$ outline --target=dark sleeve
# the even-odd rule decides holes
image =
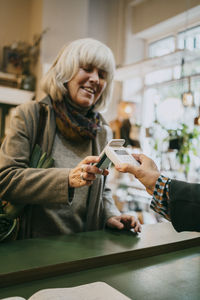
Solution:
[[[176,180],[172,180],[170,186],[169,191],[170,205],[169,203],[170,209],[170,215],[171,221],[174,227],[178,232],[185,231],[196,231],[200,232],[200,184],[188,183]]]

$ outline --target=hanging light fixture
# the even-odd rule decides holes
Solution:
[[[122,101],[121,101],[118,106],[118,117],[121,119],[128,119],[132,117],[136,108],[136,104],[132,102]]]
[[[188,91],[183,93],[182,96],[182,102],[185,107],[190,107],[194,106],[194,96],[191,90],[191,80],[189,76],[188,78]]]
[[[191,7],[190,2],[190,0],[187,0],[186,20],[184,21],[186,21],[184,33],[184,50],[182,59],[181,64],[181,77],[183,81],[185,77],[185,72],[184,68],[185,64],[185,59],[184,59],[187,41],[187,30],[188,26],[189,8]],[[194,106],[194,96],[191,90],[191,79],[189,75],[188,80],[188,91],[183,92],[182,96],[182,100],[183,106],[187,107],[191,107]]]
[[[191,90],[191,79],[189,75],[188,80],[188,91],[183,92],[182,97],[182,102],[183,106],[187,107],[191,107],[194,106],[194,98],[193,94]],[[181,80],[184,80],[185,76],[184,68],[185,64],[185,60],[186,59],[182,58],[181,65]]]
[[[199,108],[199,112],[197,117],[195,117],[194,121],[194,125],[200,126],[200,106]]]

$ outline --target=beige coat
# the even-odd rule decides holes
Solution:
[[[9,132],[2,145],[0,153],[0,197],[12,203],[20,203],[27,204],[22,219],[21,232],[21,237],[25,238],[34,236],[34,228],[31,228],[32,209],[41,205],[44,207],[48,204],[65,204],[68,200],[68,177],[70,169],[66,168],[37,169],[29,168],[30,157],[35,144],[37,133],[39,114],[39,104],[35,100],[21,105],[17,107],[15,117],[13,118]],[[114,215],[119,215],[119,212],[115,206],[112,198],[110,189],[106,187],[103,176],[95,181],[90,190],[88,202],[88,211],[86,225],[86,230],[94,230],[102,228],[108,218]],[[49,155],[51,152],[55,135],[56,127],[53,109],[49,97],[40,101],[46,105],[47,111],[47,117],[42,146],[43,151],[46,151]],[[110,129],[102,117],[101,119],[102,125],[102,129],[97,135],[93,148],[94,155],[98,155],[112,135]]]

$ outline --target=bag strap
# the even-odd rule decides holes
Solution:
[[[38,144],[40,146],[42,143],[43,136],[44,132],[44,128],[45,128],[47,112],[46,109],[46,105],[41,103],[39,103],[40,107],[39,112],[39,117],[37,133],[35,144],[35,145]]]

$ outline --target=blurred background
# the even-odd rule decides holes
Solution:
[[[14,114],[16,105],[29,100],[38,100],[44,96],[40,89],[40,79],[50,66],[61,47],[66,43],[79,38],[92,37],[106,43],[112,50],[116,60],[116,69],[113,96],[108,108],[104,115],[111,127],[115,138],[124,138],[130,153],[145,153],[154,159],[164,175],[191,182],[199,182],[200,174],[200,0],[24,0],[0,0],[0,144],[8,130],[10,117]],[[117,205],[121,211],[137,215],[142,223],[153,223],[165,221],[149,209],[150,197],[139,182],[128,174],[119,174],[111,167],[108,180]]]

